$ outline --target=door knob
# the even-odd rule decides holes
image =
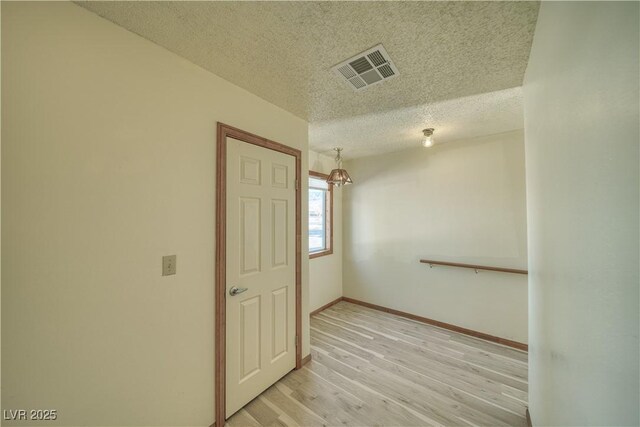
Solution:
[[[229,293],[232,296],[234,296],[244,292],[248,290],[248,288],[239,288],[235,286],[234,286],[230,288]]]

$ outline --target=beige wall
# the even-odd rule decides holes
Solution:
[[[529,394],[530,410],[534,425],[639,425],[639,222],[639,4],[635,2],[542,2],[524,87],[530,283],[529,288],[530,323]]]
[[[526,237],[524,149],[522,130],[475,139],[448,143],[428,149],[421,148],[350,161],[345,164],[355,184],[345,188],[343,203],[344,225],[344,295],[467,328],[522,342],[527,342],[527,278],[521,275],[483,271],[476,275],[473,270],[445,267],[433,267],[418,262],[422,258],[516,268],[527,268]]]
[[[342,198],[343,188],[334,187],[333,195],[334,201],[334,217],[333,230],[334,242],[333,254],[316,258],[309,260],[309,311],[312,311],[342,296]],[[333,157],[309,151],[309,168],[314,171],[329,174],[336,164]]]
[[[303,171],[307,170],[308,123],[72,3],[2,3],[2,339],[2,409],[57,408],[60,425],[177,425],[208,426],[213,422],[214,304],[214,213],[216,121],[221,121],[303,150]],[[161,256],[177,253],[177,276],[161,277]],[[308,332],[308,265],[303,263],[303,323]],[[309,353],[309,338],[305,332],[302,354]]]

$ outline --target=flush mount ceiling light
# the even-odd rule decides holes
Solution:
[[[342,185],[352,184],[353,182],[346,170],[342,168],[342,159],[341,154],[342,148],[333,148],[337,153],[335,160],[337,164],[337,168],[332,170],[328,178],[327,179],[327,183],[335,185],[339,187]]]
[[[426,148],[432,147],[434,144],[434,140],[433,136],[434,130],[433,128],[428,128],[423,130],[423,134],[424,136],[422,140],[422,146]]]

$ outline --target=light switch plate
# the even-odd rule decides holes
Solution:
[[[163,276],[174,275],[176,274],[176,255],[172,255],[168,256],[163,256],[162,259],[162,274]]]

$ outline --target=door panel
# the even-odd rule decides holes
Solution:
[[[295,164],[295,157],[234,139],[227,138],[226,300],[226,418],[230,416],[295,367]],[[228,293],[233,286],[247,291],[234,295]]]
[[[261,160],[252,158],[251,157],[241,156],[240,159],[240,182],[245,184],[260,185],[261,177],[260,171],[261,167]]]
[[[272,252],[272,268],[282,267],[287,265],[288,261],[287,257],[288,253],[288,232],[287,225],[289,224],[288,215],[288,200],[272,200]]]
[[[288,349],[287,346],[288,342],[287,317],[288,290],[286,286],[272,292],[272,331],[273,329],[271,352],[272,362],[279,357],[286,354]]]
[[[272,164],[272,186],[279,188],[287,188],[288,178],[288,170],[287,166],[283,165],[276,164]]]
[[[259,295],[241,302],[240,305],[240,323],[239,327],[240,335],[240,353],[243,355],[239,380],[240,384],[260,370],[260,337],[261,339],[260,322],[261,318],[260,313],[260,297]]]
[[[240,251],[241,265],[240,274],[245,275],[258,272],[260,271],[261,241],[261,200],[258,198],[251,198],[239,197],[240,227]],[[235,254],[228,254],[232,256]]]

